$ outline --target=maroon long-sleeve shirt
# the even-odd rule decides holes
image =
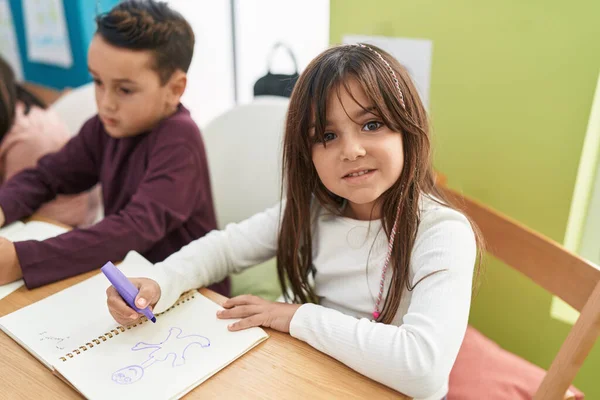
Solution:
[[[35,168],[24,170],[2,185],[0,192],[0,205],[5,215],[7,224],[32,214],[43,204],[62,194],[72,194],[84,192],[100,182],[102,187],[105,218],[89,228],[77,229],[43,242],[33,241],[16,242],[15,246],[26,286],[33,288],[101,267],[105,262],[122,260],[129,250],[138,251],[152,262],[159,262],[189,243],[217,227],[212,199],[207,161],[199,130],[186,108],[180,105],[176,113],[160,122],[153,130],[133,137],[117,139],[109,137],[97,115],[87,121],[78,134],[59,151],[41,158]],[[212,287],[223,294],[229,295],[228,280]]]

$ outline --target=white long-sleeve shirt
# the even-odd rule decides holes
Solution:
[[[297,310],[290,324],[290,334],[340,361],[360,373],[414,398],[439,400],[447,394],[449,375],[465,334],[470,306],[473,272],[476,255],[476,242],[470,225],[465,216],[424,197],[421,202],[421,219],[411,257],[409,279],[411,286],[432,272],[443,270],[424,279],[411,291],[405,290],[393,323],[389,325],[371,321],[380,282],[388,240],[379,221],[361,221],[332,215],[316,204],[314,211],[317,216],[313,232],[313,263],[317,272],[314,280],[315,290],[321,305],[304,304]],[[161,288],[161,297],[154,310],[159,313],[171,306],[183,292],[219,281],[228,275],[265,261],[275,256],[281,214],[279,205],[237,224],[231,224],[221,231],[214,231],[186,246],[153,268],[148,277],[157,281]],[[385,294],[392,276],[390,270],[386,276]]]

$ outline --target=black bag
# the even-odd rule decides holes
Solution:
[[[269,54],[267,67],[268,71],[266,75],[257,80],[254,86],[254,96],[269,95],[275,96],[290,97],[295,84],[299,76],[297,62],[293,52],[286,46],[282,43],[276,43]],[[280,47],[285,48],[293,62],[295,70],[294,74],[275,74],[271,73],[271,69],[272,59],[275,52]]]

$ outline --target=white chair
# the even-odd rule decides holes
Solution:
[[[288,98],[271,96],[262,96],[256,98],[252,103],[236,106],[213,120],[202,130],[208,159],[214,203],[219,227],[222,228],[230,222],[239,222],[279,202],[281,191],[281,156],[285,119],[289,102]]]
[[[97,109],[95,100],[94,85],[92,82],[71,90],[65,93],[50,106],[61,118],[66,124],[72,136],[77,134],[82,126],[86,121],[97,113]]]

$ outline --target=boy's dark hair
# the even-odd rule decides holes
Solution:
[[[14,72],[8,63],[0,56],[0,142],[11,128],[14,122],[16,106],[17,102],[22,102],[25,106],[25,114],[28,114],[31,107],[36,106],[46,109],[46,104],[16,82]]]
[[[105,41],[114,46],[134,50],[153,50],[155,61],[152,68],[158,72],[161,84],[165,84],[177,69],[187,72],[192,59],[195,39],[192,28],[182,15],[172,9],[164,2],[152,0],[127,0],[115,6],[112,10],[96,17],[97,32]]]

